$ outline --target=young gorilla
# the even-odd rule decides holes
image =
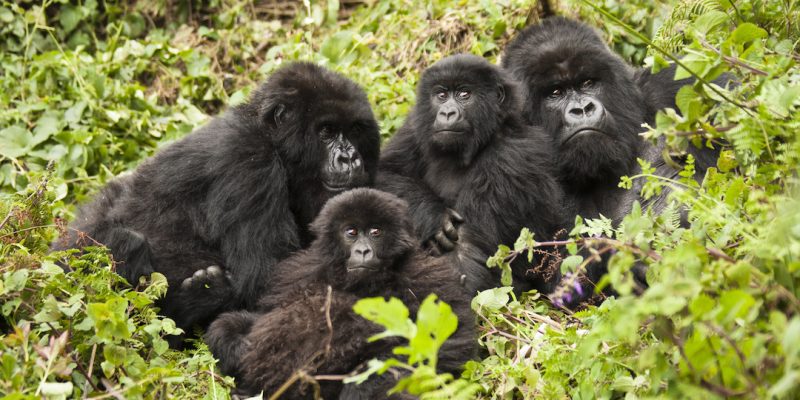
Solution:
[[[422,300],[432,293],[450,305],[459,319],[459,327],[440,351],[439,368],[453,373],[475,354],[474,318],[470,309],[470,297],[458,282],[456,269],[443,258],[434,258],[422,252],[413,236],[406,203],[391,194],[371,189],[356,189],[336,196],[327,203],[311,227],[317,238],[310,246],[278,264],[270,292],[259,300],[262,313],[236,312],[223,314],[212,323],[205,337],[223,372],[237,378],[237,390],[246,394],[273,393],[298,370],[311,375],[347,374],[369,359],[391,356],[391,348],[399,344],[394,340],[384,340],[368,343],[367,338],[381,331],[376,325],[356,315],[351,308],[358,299],[371,296],[398,297],[415,314]],[[386,374],[361,384],[344,387],[340,382],[320,381],[323,397],[355,399],[383,398],[396,381]],[[310,388],[299,380],[285,398],[311,397]]]
[[[618,223],[628,214],[635,200],[659,214],[668,204],[668,189],[647,201],[639,196],[644,180],[636,180],[632,191],[617,187],[621,176],[640,173],[637,157],[651,162],[656,175],[676,179],[682,168],[672,167],[683,160],[672,160],[668,164],[663,157],[665,143],[654,145],[640,138],[643,123],[653,123],[657,110],[669,107],[675,108],[675,96],[682,85],[691,83],[691,79],[673,81],[675,68],[669,68],[654,75],[644,69],[635,70],[610,50],[593,29],[580,22],[554,17],[525,29],[506,48],[502,64],[526,89],[524,113],[529,123],[544,127],[553,140],[557,155],[560,181],[577,214],[587,218],[598,218],[601,214]],[[695,157],[695,179],[701,182],[707,169],[716,164],[718,150],[696,148],[690,145],[687,152]],[[589,270],[589,279],[595,283],[607,270],[602,263]],[[633,270],[636,280],[646,287],[644,266],[636,266]],[[726,80],[724,76],[716,82],[723,85]]]
[[[486,274],[485,255],[495,253],[498,244],[514,244],[523,227],[531,228],[537,240],[551,240],[565,224],[562,193],[552,168],[550,140],[542,131],[525,125],[521,119],[517,89],[505,72],[476,56],[456,55],[439,61],[423,73],[417,92],[417,103],[405,123],[384,148],[381,158],[377,186],[408,200],[417,236],[435,253],[453,250],[463,262],[465,252],[477,253],[470,246],[476,246],[484,256],[476,263],[461,263],[473,268],[465,271],[468,289],[477,290],[498,285],[496,279]],[[561,277],[549,257],[539,257],[532,266],[520,257],[512,266],[517,290],[534,288],[548,294]]]
[[[193,133],[160,151],[129,175],[118,178],[106,186],[93,202],[82,208],[68,235],[53,245],[54,249],[78,248],[99,243],[108,246],[117,262],[117,272],[134,286],[142,275],[157,271],[166,275],[170,290],[160,304],[163,313],[185,330],[196,324],[201,326],[226,309],[252,306],[270,279],[275,264],[311,241],[307,227],[327,199],[346,189],[371,184],[376,172],[379,149],[379,130],[366,96],[362,89],[344,76],[309,63],[292,63],[276,71],[265,84],[256,90],[248,103],[232,108]]]

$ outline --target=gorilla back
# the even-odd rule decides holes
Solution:
[[[341,75],[309,63],[293,63],[279,69],[242,105],[234,107],[190,135],[167,147],[145,162],[130,175],[113,180],[91,203],[81,209],[78,218],[70,226],[68,236],[54,244],[55,250],[101,243],[109,247],[116,261],[117,272],[135,286],[140,276],[156,271],[165,274],[171,287],[161,304],[164,314],[175,319],[181,328],[204,323],[224,309],[253,305],[277,262],[311,241],[307,226],[328,198],[348,188],[370,185],[376,172],[379,147],[379,131],[365,93],[354,83]]]

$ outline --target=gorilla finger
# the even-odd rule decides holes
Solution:
[[[208,272],[209,277],[216,279],[222,276],[222,270],[219,266],[213,265],[206,268],[207,274]]]
[[[181,290],[189,290],[192,286],[192,279],[191,277],[183,280],[180,286]]]
[[[447,210],[450,216],[450,219],[458,223],[462,223],[464,222],[464,218],[459,213],[452,209]]]
[[[424,242],[424,246],[423,246],[431,256],[437,257],[441,255],[442,253],[436,244],[436,241],[433,239],[429,239],[428,241]]]
[[[193,287],[197,288],[198,287],[202,287],[206,282],[207,277],[206,270],[204,269],[200,269],[195,272],[190,279]]]
[[[438,245],[443,251],[443,252],[447,252],[451,251],[455,248],[455,244],[450,240],[448,239],[443,231],[439,231],[435,236],[435,240]]]
[[[447,238],[454,242],[458,240],[459,238],[458,230],[455,226],[450,219],[446,219],[443,227],[443,231],[446,237]]]

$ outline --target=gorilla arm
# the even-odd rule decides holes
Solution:
[[[232,161],[221,156],[219,170],[224,171],[213,184],[208,196],[207,219],[210,223],[210,236],[218,241],[225,266],[230,273],[233,287],[238,302],[248,308],[254,306],[269,278],[268,274],[278,262],[300,247],[296,224],[288,203],[289,193],[287,182],[288,174],[272,150],[262,148],[258,155],[242,154]]]
[[[401,128],[389,142],[382,152],[376,186],[380,189],[395,194],[407,201],[417,237],[421,238],[424,246],[434,252],[448,252],[454,249],[454,242],[458,240],[458,226],[463,222],[463,218],[454,210],[447,207],[441,199],[423,182],[422,159],[422,152],[415,140],[412,132],[406,125]]]
[[[480,196],[462,197],[457,206],[464,214],[470,227],[479,229],[489,241],[483,251],[493,254],[498,244],[513,245],[523,227],[531,228],[537,241],[553,240],[558,231],[567,226],[564,193],[556,181],[547,160],[549,159],[547,140],[538,132],[528,131],[523,138],[503,138],[509,142],[486,150],[473,169],[480,172],[471,179],[473,188]],[[525,257],[518,257],[512,266],[515,289],[522,291],[534,288],[545,294],[550,293],[559,280],[560,274],[557,268],[550,270],[550,257],[537,255],[532,266]],[[537,265],[545,269],[537,272]]]

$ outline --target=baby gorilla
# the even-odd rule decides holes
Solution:
[[[459,283],[456,269],[444,258],[429,257],[414,240],[406,203],[393,195],[372,189],[357,189],[337,195],[327,203],[311,226],[316,239],[308,248],[277,264],[271,290],[259,300],[259,312],[232,312],[221,315],[210,327],[205,337],[223,372],[237,378],[237,390],[244,394],[273,393],[299,370],[310,376],[347,374],[369,359],[389,357],[397,341],[388,339],[368,343],[367,338],[381,331],[379,327],[354,313],[351,308],[359,298],[380,296],[400,298],[415,316],[421,302],[432,293],[451,306],[459,320],[459,327],[440,349],[438,368],[443,371],[457,372],[465,362],[475,355],[474,319],[470,310],[470,297]],[[397,380],[388,373],[359,385],[342,385],[340,381],[319,381],[322,398],[382,399]],[[298,379],[286,394],[286,398],[313,397],[306,381]]]

